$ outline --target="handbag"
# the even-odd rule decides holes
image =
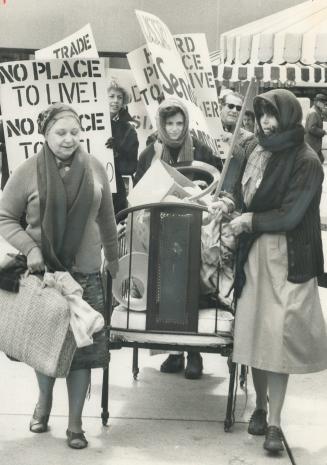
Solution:
[[[21,275],[19,292],[15,293],[0,289],[0,350],[12,357],[31,366],[36,370],[50,377],[64,377],[68,375],[76,347],[75,339],[69,326],[70,320],[70,314],[67,301],[56,288],[43,286],[43,280],[33,274],[26,277]]]

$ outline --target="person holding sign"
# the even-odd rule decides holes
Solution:
[[[135,183],[137,183],[155,160],[160,159],[173,166],[177,166],[180,163],[191,162],[195,160],[201,161],[209,164],[221,170],[222,166],[221,159],[214,156],[210,148],[191,136],[189,129],[189,115],[187,109],[181,100],[170,98],[165,100],[159,105],[156,118],[158,136],[157,140],[146,147],[140,156],[137,169],[135,176]],[[197,379],[202,376],[203,364],[201,355],[197,352],[188,352],[187,365],[185,371],[185,377],[189,379]],[[172,353],[168,357],[161,366],[160,371],[166,373],[177,373],[184,369],[184,353]]]
[[[109,107],[110,111],[111,121],[112,137],[108,139],[106,146],[114,151],[115,170],[117,189],[117,193],[113,195],[115,214],[127,207],[126,191],[123,176],[133,176],[136,170],[139,143],[136,131],[134,127],[131,123],[132,119],[126,107],[130,100],[127,92],[117,81],[112,80],[108,88]]]
[[[318,292],[317,277],[324,272],[319,209],[324,174],[318,156],[304,141],[304,129],[302,125],[302,108],[294,94],[284,89],[270,91],[254,98],[254,108],[258,129],[258,144],[250,154],[240,182],[242,194],[243,213],[230,222],[230,229],[238,239],[234,295],[237,299],[234,338],[233,362],[251,366],[256,396],[256,408],[249,423],[248,432],[254,435],[265,435],[264,448],[271,453],[277,453],[283,450],[282,433],[280,427],[282,410],[286,392],[289,374],[318,372],[327,368],[327,336]],[[267,391],[269,395],[269,415],[267,423]]]
[[[103,314],[103,295],[99,271],[101,264],[101,244],[106,258],[105,265],[114,278],[118,268],[118,248],[117,233],[111,194],[108,177],[102,164],[94,157],[84,152],[80,145],[81,130],[79,117],[73,108],[57,102],[40,114],[38,120],[39,132],[44,135],[45,142],[41,151],[21,164],[13,173],[5,187],[0,205],[0,233],[13,246],[27,257],[27,265],[29,273],[42,273],[46,266],[49,271],[68,271],[84,290],[83,298],[96,310]],[[85,448],[88,444],[82,429],[82,412],[87,391],[90,384],[90,368],[106,367],[108,363],[108,355],[105,330],[95,333],[93,344],[76,350],[67,380],[69,407],[69,416],[67,434],[68,445],[75,449]],[[30,430],[35,433],[42,433],[47,431],[52,402],[52,391],[56,380],[36,371],[39,388],[39,397],[30,424]],[[26,214],[27,228],[23,230],[19,219]]]

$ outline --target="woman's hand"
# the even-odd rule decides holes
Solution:
[[[43,272],[45,269],[45,265],[42,254],[40,249],[36,246],[31,249],[27,256],[27,268],[30,273]]]
[[[229,227],[231,231],[234,236],[238,236],[239,235],[243,232],[251,232],[252,230],[252,221],[253,213],[244,213],[234,219],[229,223]]]
[[[119,268],[119,266],[118,259],[112,261],[108,261],[106,258],[104,262],[104,267],[110,274],[113,280],[115,278],[118,272]]]
[[[118,241],[123,238],[126,234],[126,223],[124,220],[117,225],[117,229]]]
[[[223,142],[230,143],[233,135],[231,132],[228,132],[226,131],[221,133],[221,138]]]

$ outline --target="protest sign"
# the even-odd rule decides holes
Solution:
[[[137,131],[139,143],[139,154],[145,147],[147,138],[154,130],[153,126],[150,119],[142,99],[137,85],[131,70],[127,69],[115,69],[111,68],[107,70],[108,76],[107,84],[109,84],[112,79],[114,80],[127,91],[130,96],[130,101],[128,105],[128,111],[134,121],[131,121]]]
[[[151,53],[148,47],[145,45],[127,54],[127,58],[134,78],[138,87],[135,93],[135,99],[137,100],[140,98],[143,102],[153,126],[155,129],[156,125],[155,117],[159,103],[164,97],[160,81],[155,70],[155,67],[152,61]]]
[[[113,192],[116,192],[115,185],[114,165],[112,151],[105,147],[105,143],[111,134],[111,129],[106,86],[104,61],[100,59],[77,59],[73,60],[24,61],[4,63],[0,64],[0,82],[2,113],[10,173],[26,159],[39,151],[44,141],[43,136],[38,133],[37,120],[38,114],[51,104],[57,102],[61,102],[72,106],[79,115],[82,129],[81,142],[85,150],[95,156],[103,163],[107,170]]]
[[[190,120],[190,127],[192,135],[204,143],[211,147],[216,154],[225,157],[224,147],[218,133],[219,128],[217,128],[215,134],[211,135],[203,113],[197,105],[197,99],[193,88],[189,80],[188,74],[183,64],[180,56],[175,45],[174,39],[166,25],[158,17],[136,9],[136,14],[149,49],[151,53],[151,58],[153,65],[153,72],[158,80],[160,81],[165,98],[173,97],[182,100],[188,109]],[[148,70],[144,69],[143,72],[148,74]]]
[[[35,57],[37,60],[42,59],[69,59],[78,57],[89,58],[98,58],[98,53],[90,24],[88,24],[71,35],[48,47],[35,51]]]
[[[173,35],[175,44],[180,55],[184,66],[188,74],[189,80],[196,96],[198,105],[201,109],[205,117],[210,132],[213,137],[217,134],[221,134],[223,130],[219,112],[218,98],[206,38],[205,34],[201,33],[195,34],[183,34]]]

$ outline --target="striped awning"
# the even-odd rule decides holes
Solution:
[[[327,66],[323,65],[306,66],[300,64],[290,65],[292,64],[280,65],[271,64],[257,65],[235,65],[221,64],[213,67],[214,78],[221,83],[227,82],[236,83],[236,82],[249,81],[253,76],[262,85],[266,84],[274,87],[311,86],[322,87],[327,86]]]
[[[220,52],[222,56],[221,64],[212,60],[217,81],[228,81],[235,82],[248,80],[252,77],[256,77],[259,81],[281,85],[314,86],[326,86],[327,42],[327,0],[308,1],[232,30],[221,35],[220,46]]]

